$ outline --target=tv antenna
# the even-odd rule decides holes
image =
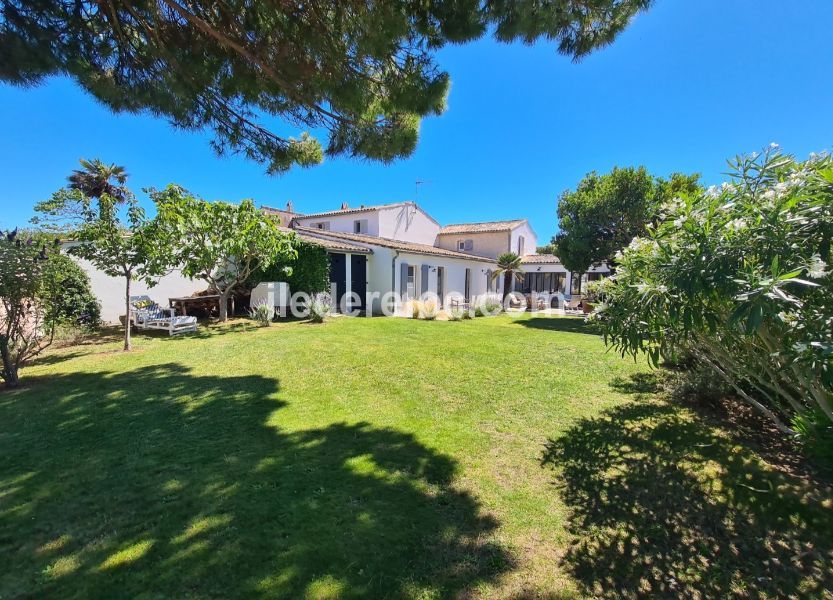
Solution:
[[[426,180],[419,180],[419,179],[415,181],[415,202],[418,198],[419,190],[421,185],[428,183],[430,183],[430,181]]]

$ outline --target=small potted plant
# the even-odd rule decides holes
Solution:
[[[597,280],[588,282],[585,289],[585,293],[581,303],[583,314],[588,315],[594,311],[596,303],[599,301],[599,291],[601,280]]]

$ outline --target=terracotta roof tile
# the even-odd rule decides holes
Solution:
[[[535,254],[533,255],[527,255],[523,256],[521,260],[522,264],[562,264],[559,258],[551,254]]]
[[[440,229],[439,235],[459,234],[470,233],[481,233],[492,232],[509,231],[524,223],[525,219],[488,222],[454,224],[445,226]]]
[[[317,237],[321,237],[378,246],[412,253],[480,261],[494,263],[495,259],[449,250],[428,245],[367,235],[320,230],[296,225],[295,230]]]
[[[368,248],[347,242],[335,240],[329,240],[311,236],[300,231],[284,227],[278,227],[282,231],[295,233],[298,238],[306,242],[321,246],[328,250],[342,252],[366,254],[372,254],[372,250]]]

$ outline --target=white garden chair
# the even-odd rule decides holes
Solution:
[[[192,316],[176,316],[174,308],[164,308],[155,303],[149,296],[131,296],[130,300],[131,306],[131,324],[141,331],[149,329],[167,331],[172,336],[182,333],[193,332],[197,331],[197,318]]]

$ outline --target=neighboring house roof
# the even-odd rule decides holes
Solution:
[[[522,264],[562,264],[559,258],[551,254],[535,254],[533,255],[527,255],[523,256],[521,260]]]
[[[361,234],[327,231],[295,225],[295,231],[316,237],[373,245],[396,250],[418,254],[438,256],[495,263],[495,259],[476,255],[448,250],[429,245]]]
[[[481,233],[510,231],[525,223],[527,219],[518,219],[513,220],[486,222],[453,224],[445,226],[441,228],[438,235]]]

